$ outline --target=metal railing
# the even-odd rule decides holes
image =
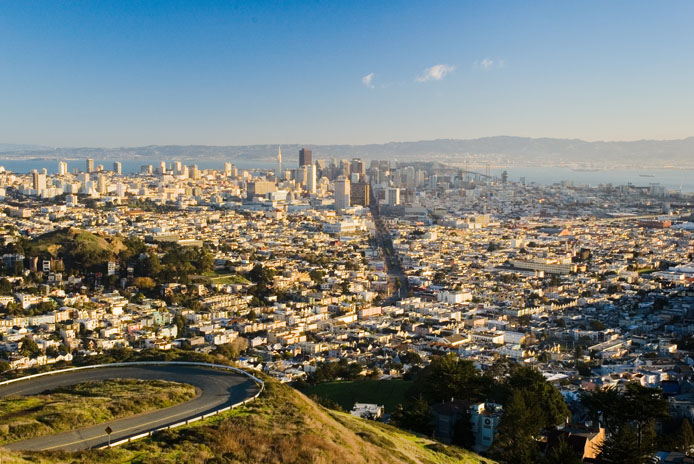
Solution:
[[[0,382],[0,387],[10,384],[22,381],[27,381],[35,378],[97,368],[167,365],[193,366],[232,371],[238,374],[244,375],[254,381],[259,387],[259,391],[254,395],[238,403],[218,409],[209,413],[191,418],[184,421],[153,429],[146,432],[130,436],[97,448],[104,449],[117,446],[150,436],[154,433],[160,431],[179,427],[214,416],[248,403],[257,399],[264,389],[264,381],[241,369],[235,367],[202,362],[182,361],[136,361],[134,362],[126,362],[76,367],[63,369],[36,374],[31,375]]]

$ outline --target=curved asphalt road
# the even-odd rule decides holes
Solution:
[[[22,450],[61,450],[74,451],[106,445],[109,441],[105,430],[108,425],[112,428],[111,442],[191,419],[240,402],[256,394],[260,388],[250,379],[242,375],[208,368],[192,366],[162,366],[109,367],[84,370],[41,377],[0,387],[0,397],[11,395],[33,395],[62,386],[68,386],[87,381],[117,378],[133,378],[145,380],[158,379],[190,384],[200,389],[201,395],[190,401],[171,407],[53,435],[10,443],[2,446],[9,449]]]

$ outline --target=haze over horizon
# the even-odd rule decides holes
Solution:
[[[688,58],[694,44],[690,28],[694,15],[694,4],[682,1],[665,4],[646,2],[585,2],[578,4],[496,2],[492,4],[429,2],[405,2],[397,6],[367,2],[334,3],[263,2],[247,5],[210,0],[152,3],[135,2],[62,4],[48,1],[5,3],[0,8],[0,94],[4,111],[0,113],[0,141],[60,147],[132,147],[154,145],[199,145],[222,146],[265,144],[269,142],[355,145],[410,140],[467,139],[501,135],[614,141],[683,139],[692,135],[694,62]]]

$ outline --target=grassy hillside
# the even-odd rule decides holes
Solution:
[[[48,435],[171,406],[196,398],[196,388],[190,385],[158,380],[149,381],[132,379],[111,379],[104,381],[92,381],[58,389],[38,395],[24,396],[14,395],[0,398],[0,444]]]
[[[307,388],[301,391],[309,396],[315,395],[322,399],[327,399],[336,402],[346,411],[350,411],[355,402],[383,404],[387,413],[392,413],[398,404],[405,404],[407,390],[411,387],[412,382],[400,379],[392,380],[364,380],[331,382],[321,383]]]
[[[384,424],[358,419],[347,414],[325,409],[291,388],[274,381],[267,381],[265,392],[258,401],[203,422],[157,434],[150,439],[135,442],[125,447],[104,451],[87,451],[79,453],[9,453],[0,451],[3,463],[38,463],[51,464],[60,462],[83,463],[95,462],[106,463],[300,463],[344,463],[475,464],[493,462],[461,449],[446,446],[425,438],[413,435]]]

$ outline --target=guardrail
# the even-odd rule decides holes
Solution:
[[[114,447],[150,436],[154,433],[160,431],[179,427],[217,415],[222,412],[227,411],[248,403],[257,399],[264,389],[264,381],[241,369],[234,367],[209,363],[186,361],[137,361],[133,362],[127,362],[75,367],[46,372],[17,378],[0,382],[0,387],[6,385],[22,381],[30,380],[35,378],[83,370],[100,368],[117,367],[149,366],[156,365],[175,365],[204,367],[216,369],[228,370],[246,376],[255,382],[259,387],[259,391],[253,396],[233,405],[218,409],[210,413],[200,416],[196,416],[185,421],[153,429],[149,431],[131,436],[125,438],[100,447],[97,449],[104,449]]]

